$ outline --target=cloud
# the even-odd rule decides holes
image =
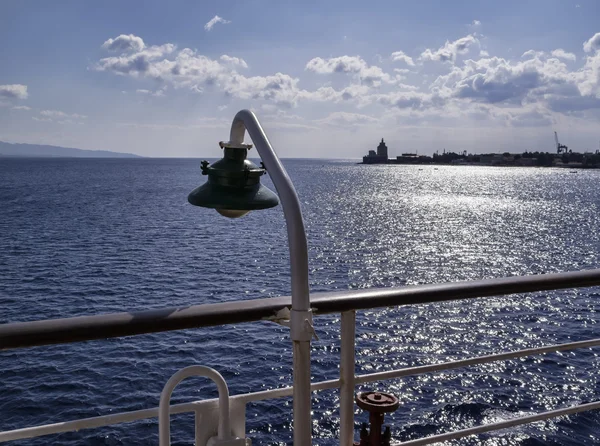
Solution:
[[[312,59],[305,65],[305,70],[314,72],[320,74],[342,73],[353,74],[357,77],[362,84],[369,86],[376,87],[380,86],[382,82],[387,83],[392,83],[397,82],[393,77],[386,73],[379,66],[369,66],[365,60],[358,56],[349,56],[345,55],[343,56],[326,59],[318,57]]]
[[[153,130],[179,130],[202,129],[210,129],[214,128],[221,129],[226,129],[231,122],[224,118],[206,117],[198,118],[191,122],[186,124],[150,123],[140,123],[122,122],[115,124],[119,127],[144,129]]]
[[[299,94],[299,98],[309,100],[320,102],[332,102],[336,103],[346,101],[355,101],[359,107],[360,106],[368,104],[371,99],[369,95],[370,87],[359,84],[352,84],[340,90],[336,90],[329,86],[325,87],[321,87],[314,91],[308,91],[302,90]]]
[[[312,59],[306,64],[305,68],[306,70],[321,74],[342,73],[358,73],[369,66],[360,56],[346,56],[324,59],[317,57]]]
[[[263,99],[287,106],[295,106],[300,93],[297,79],[282,73],[266,76],[247,77],[237,72],[236,68],[247,68],[247,63],[241,58],[225,55],[216,60],[197,53],[197,51],[187,48],[177,51],[175,45],[168,43],[158,46],[146,47],[140,51],[113,57],[104,58],[92,66],[93,69],[136,78],[148,78],[176,88],[187,88],[197,93],[202,93],[207,88],[222,90],[225,94],[242,99]]]
[[[211,31],[214,26],[218,23],[227,24],[231,23],[231,21],[226,20],[217,15],[215,15],[211,20],[204,25],[204,29],[207,31]]]
[[[39,113],[46,118],[51,119],[64,119],[68,118],[79,119],[83,119],[88,118],[86,117],[88,116],[79,114],[73,113],[75,114],[69,114],[61,111],[53,110],[44,110]]]
[[[513,61],[495,57],[465,61],[463,67],[454,66],[450,73],[438,77],[431,85],[432,92],[447,100],[462,100],[501,107],[511,106],[516,107],[521,106],[525,107],[535,104],[542,109],[567,114],[578,111],[600,108],[600,58],[600,52],[586,58],[586,62],[581,69],[572,71],[556,56],[560,55],[561,59],[572,60],[568,53],[564,54],[556,50],[555,57],[551,57],[545,52],[531,50],[524,53],[525,60]]]
[[[103,43],[102,48],[106,49],[110,51],[120,51],[125,52],[130,51],[134,51],[138,52],[145,48],[145,44],[141,38],[132,34],[127,35],[122,34],[114,39],[110,38]]]
[[[466,54],[471,46],[479,44],[479,40],[473,35],[471,34],[454,41],[453,42],[447,41],[444,46],[435,51],[427,49],[421,54],[420,59],[426,61],[432,61],[449,62],[454,63],[456,60],[458,55],[462,55]]]
[[[341,112],[333,112],[325,118],[320,120],[315,121],[315,122],[329,126],[338,127],[345,127],[363,125],[368,124],[372,124],[378,122],[377,119],[367,115],[355,113]]]
[[[572,53],[566,52],[565,50],[561,49],[556,49],[551,52],[551,55],[555,57],[567,60],[576,61],[576,55]]]
[[[592,36],[588,41],[584,42],[583,48],[585,52],[591,52],[600,50],[600,32]]]
[[[226,55],[222,55],[220,58],[221,61],[232,66],[238,66],[242,68],[248,68],[247,64],[243,59]]]
[[[26,111],[32,110],[31,109],[31,107],[25,106],[16,106],[12,107],[13,110]]]
[[[110,57],[101,59],[94,67],[97,71],[111,71],[123,75],[128,74],[136,76],[141,74],[145,74],[153,68],[151,62],[173,52],[176,47],[172,43],[159,46],[153,46],[133,53],[128,55],[123,55],[116,57]],[[152,77],[158,77],[158,72]]]
[[[379,104],[390,107],[401,109],[424,109],[429,108],[435,105],[442,106],[445,101],[437,95],[415,91],[406,91],[404,92],[394,92],[386,94],[381,94],[375,95],[375,99]]]
[[[312,90],[302,89],[301,78],[281,72],[258,76],[249,76],[241,73],[249,67],[244,59],[226,54],[215,57],[208,57],[188,48],[180,49],[171,43],[155,46],[145,46],[139,51],[133,50],[114,57],[101,58],[92,68],[123,76],[156,81],[160,87],[155,91],[140,89],[136,94],[159,95],[168,87],[206,94],[217,92],[234,99],[261,101],[257,106],[266,105],[287,108],[294,107],[303,101],[337,104],[351,102],[353,107],[378,107],[400,115],[432,122],[436,119],[450,119],[451,116],[472,119],[483,116],[517,126],[521,121],[541,126],[554,113],[570,114],[577,113],[588,118],[592,117],[592,109],[600,109],[600,50],[586,55],[579,70],[566,63],[576,61],[575,55],[559,48],[549,52],[530,50],[525,52],[522,59],[508,59],[490,56],[480,46],[479,40],[473,34],[446,44],[437,50],[425,50],[421,56],[426,59],[450,62],[448,72],[431,81],[423,66],[402,52],[391,53],[393,59],[409,64],[406,58],[416,64],[410,68],[421,75],[420,80],[413,85],[403,82],[408,68],[397,68],[389,73],[378,66],[368,64],[363,57],[346,55],[328,58],[315,57],[306,63],[304,70],[323,75],[338,75],[334,85],[324,85]],[[540,114],[532,114],[518,122],[517,118],[512,119],[506,110],[519,108]],[[477,50],[471,57],[458,60],[458,56],[466,53],[472,48]],[[585,44],[595,45],[594,37]],[[345,119],[340,115],[332,115],[338,120]]]
[[[542,127],[549,126],[553,124],[550,114],[546,111],[531,110],[531,111],[508,112],[506,121],[508,125],[515,127]]]
[[[585,63],[582,69],[574,74],[575,79],[578,85],[580,92],[584,95],[595,96],[596,98],[600,98],[600,51],[596,51],[594,55],[585,57]]]
[[[237,73],[233,73],[224,80],[223,87],[226,94],[243,99],[261,99],[271,101],[277,104],[289,107],[295,106],[300,94],[300,90],[297,85],[300,80],[279,72],[274,75],[246,77]]]
[[[522,54],[521,58],[532,58],[532,59],[545,57],[547,56],[545,52],[543,51],[528,50]]]
[[[8,84],[6,85],[0,85],[0,98],[17,99],[26,99],[28,96],[28,88],[26,85],[18,84]]]
[[[138,94],[151,96],[158,97],[164,97],[165,95],[165,88],[163,88],[155,91],[144,89],[137,89],[136,92]]]
[[[396,51],[391,54],[391,59],[394,61],[400,61],[405,63],[410,66],[415,66],[415,64],[412,58],[404,53],[403,51]]]

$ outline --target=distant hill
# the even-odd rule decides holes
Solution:
[[[108,151],[104,150],[86,150],[47,145],[9,143],[0,141],[0,156],[11,157],[60,157],[111,158],[139,158],[140,156],[132,154]]]

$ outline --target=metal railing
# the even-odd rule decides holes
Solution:
[[[355,376],[355,311],[372,308],[397,306],[560,289],[596,286],[600,284],[600,269],[585,271],[429,285],[385,289],[313,294],[310,298],[314,315],[341,313],[341,342],[340,379],[311,384],[312,391],[340,388],[340,445],[351,446],[354,436],[354,393],[356,384],[399,378],[551,352],[600,346],[600,339],[596,339],[527,349],[428,365]],[[0,325],[0,350],[24,348],[42,345],[66,343],[165,331],[265,320],[282,323],[291,302],[289,297],[272,298],[162,309],[131,313],[120,313]],[[135,411],[0,432],[0,442],[10,441],[158,417],[158,408]],[[403,445],[424,445],[510,427],[579,412],[600,408],[600,401],[575,406],[401,443]],[[293,387],[230,396],[231,429],[236,436],[245,437],[245,406],[251,402],[292,396]],[[205,400],[170,406],[170,414],[194,412],[198,420],[216,412],[218,400]]]

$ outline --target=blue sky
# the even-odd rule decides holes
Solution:
[[[443,149],[478,153],[553,149],[555,130],[562,141],[575,151],[597,150],[600,139],[600,3],[595,0],[493,1],[238,1],[113,2],[71,1],[42,2],[3,0],[0,9],[0,140],[131,152],[148,156],[219,156],[218,141],[227,139],[230,122],[237,110],[248,107],[257,113],[278,153],[285,157],[355,158],[363,155],[384,136],[393,156],[407,151],[429,153]]]

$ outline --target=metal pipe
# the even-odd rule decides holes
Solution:
[[[217,385],[219,398],[219,413],[218,436],[219,440],[226,440],[231,437],[230,426],[229,395],[228,387],[222,375],[215,370],[206,366],[194,365],[182,369],[172,375],[165,385],[161,393],[158,411],[159,423],[159,446],[170,446],[170,399],[173,391],[178,384],[185,379],[192,376],[197,376],[206,377],[212,380]]]
[[[355,311],[348,311],[341,313],[341,348],[340,371],[340,446],[352,446],[354,437],[354,402],[355,380]]]
[[[279,195],[285,217],[288,237],[290,258],[292,306],[290,325],[291,338],[293,342],[293,375],[294,385],[293,408],[293,433],[295,446],[308,446],[312,444],[312,428],[310,383],[311,379],[310,342],[313,335],[308,279],[308,252],[306,234],[299,200],[295,189],[285,169],[281,163],[254,113],[248,110],[240,110],[233,119],[230,134],[230,144],[243,144],[245,130],[249,134]]]

